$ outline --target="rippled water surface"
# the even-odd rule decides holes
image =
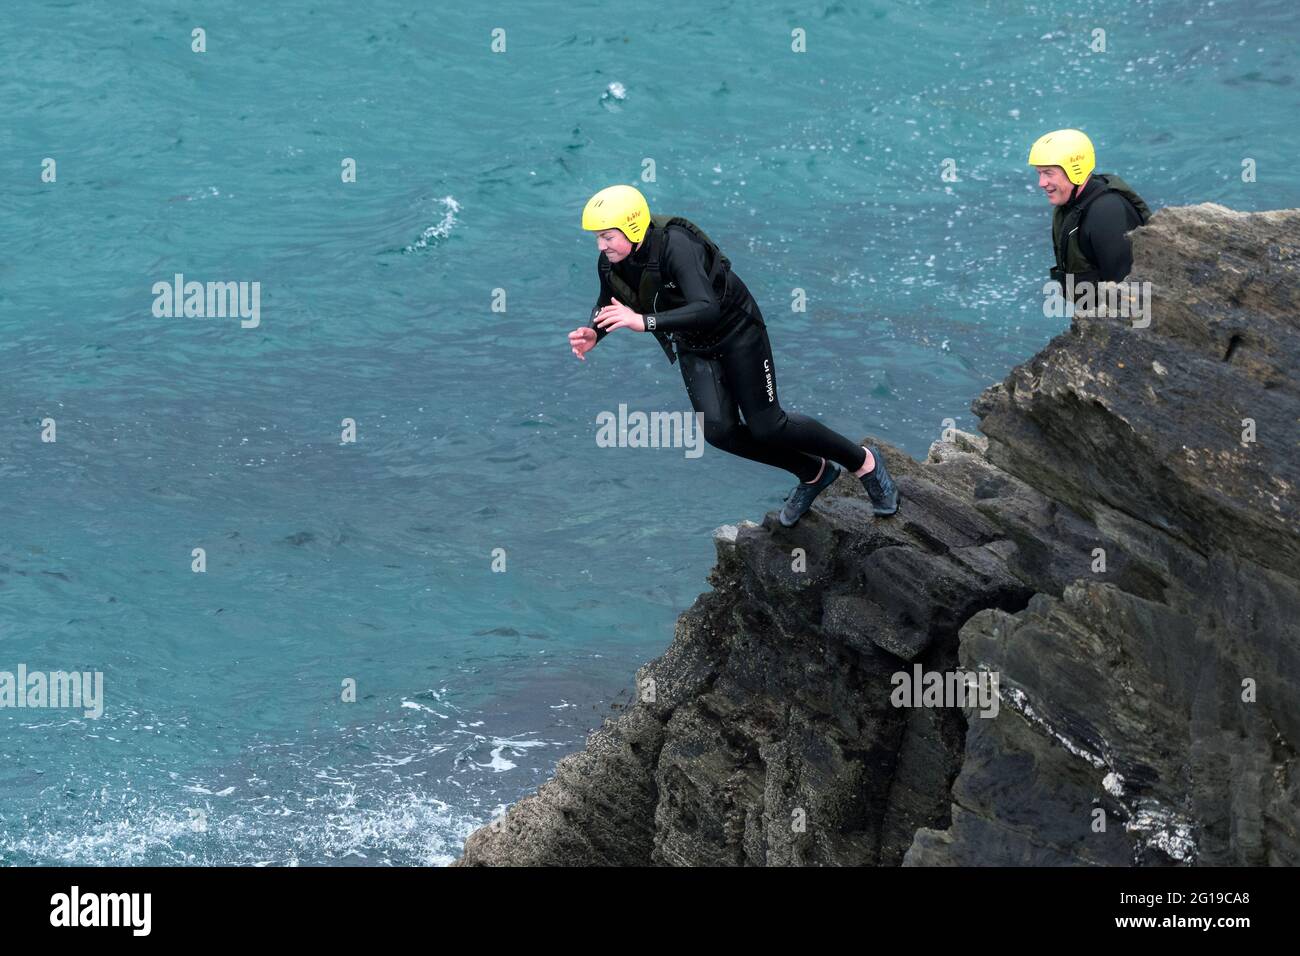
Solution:
[[[286,3],[10,3],[0,25],[0,244],[0,669],[102,671],[105,711],[0,709],[0,860],[6,863],[447,863],[468,831],[529,790],[629,695],[635,668],[667,647],[675,618],[707,586],[712,528],[778,508],[791,477],[717,452],[596,447],[600,411],[688,409],[679,374],[649,337],[620,331],[579,364],[564,337],[587,317],[596,289],[593,241],[578,228],[581,205],[598,188],[656,170],[644,189],[654,209],[690,215],[721,244],[766,311],[785,403],[857,438],[871,432],[921,456],[949,418],[971,428],[970,400],[1066,326],[1041,314],[1049,211],[1024,160],[1031,140],[1053,127],[1082,126],[1098,141],[1102,170],[1120,172],[1154,206],[1211,200],[1248,210],[1298,205],[1296,7],[1289,3],[655,3],[625,15],[606,4]],[[155,316],[153,285],[186,279],[260,282],[260,320]],[[792,289],[806,290],[808,311],[791,311]],[[344,418],[356,421],[357,442],[340,442]],[[193,28],[206,30],[206,53],[191,51]],[[807,53],[790,50],[795,28],[806,30]],[[206,573],[191,571],[194,548],[206,549]],[[356,183],[341,182],[343,160],[356,160]]]

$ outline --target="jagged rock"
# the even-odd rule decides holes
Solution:
[[[712,588],[681,616],[669,651],[637,673],[637,703],[592,734],[585,749],[560,761],[553,779],[468,840],[461,864],[1296,865],[1300,858],[1300,529],[1293,494],[1300,472],[1295,426],[1300,417],[1300,211],[1247,214],[1207,205],[1163,210],[1134,235],[1134,279],[1153,283],[1151,322],[1086,316],[973,403],[986,437],[949,432],[921,464],[884,445],[904,500],[896,517],[874,519],[859,482],[843,476],[794,529],[767,518],[717,529]],[[895,676],[919,665],[925,672],[963,670],[997,678],[996,707],[894,707]]]

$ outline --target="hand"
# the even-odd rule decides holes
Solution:
[[[601,309],[595,319],[596,326],[607,331],[612,331],[619,328],[628,328],[637,332],[645,332],[645,326],[644,317],[616,299],[612,299],[612,304]]]
[[[569,333],[569,343],[574,355],[585,362],[585,353],[595,346],[597,339],[596,329],[589,327],[581,327]]]

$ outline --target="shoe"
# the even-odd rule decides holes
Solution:
[[[834,462],[824,459],[825,465],[821,479],[814,484],[799,483],[787,496],[779,517],[781,524],[787,527],[793,526],[810,508],[817,496],[836,481],[842,469]]]
[[[875,461],[873,470],[860,478],[872,504],[874,513],[878,516],[886,516],[894,514],[898,509],[898,490],[886,467],[884,459],[879,449],[873,446],[867,446]]]

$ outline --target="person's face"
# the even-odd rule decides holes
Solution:
[[[620,229],[607,229],[598,232],[596,236],[598,249],[605,254],[607,259],[611,264],[616,263],[627,257],[633,248],[631,243]]]
[[[1060,166],[1037,166],[1039,177],[1038,184],[1044,191],[1050,203],[1056,207],[1067,203],[1074,187]]]

